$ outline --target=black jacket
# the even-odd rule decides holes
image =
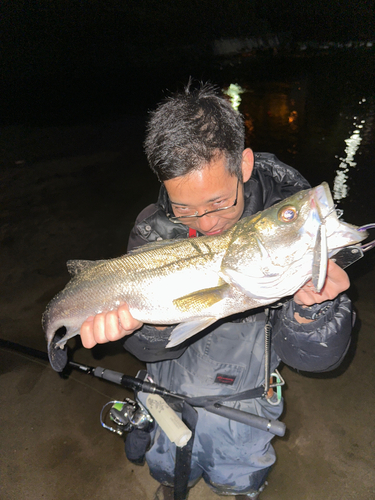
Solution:
[[[272,310],[271,321],[273,326],[272,346],[281,360],[292,367],[306,371],[324,371],[332,369],[340,364],[349,346],[352,323],[352,313],[350,300],[344,293],[335,299],[313,307],[313,311],[318,317],[314,322],[300,325],[293,317],[297,306],[292,299],[284,303],[282,307]],[[278,160],[274,155],[267,153],[256,153],[252,177],[244,184],[245,204],[243,216],[248,216],[271,206],[296,192],[309,187],[308,182],[294,169]],[[153,241],[188,237],[188,230],[187,226],[170,222],[166,214],[172,212],[165,187],[161,186],[158,202],[147,207],[139,214],[129,239],[128,250],[132,249]],[[173,327],[160,331],[149,325],[144,325],[142,328],[126,339],[124,347],[142,361],[151,362],[176,359],[198,338],[193,337],[180,346],[170,349],[164,349]],[[229,320],[234,321],[245,321],[248,317],[258,312],[253,310]]]

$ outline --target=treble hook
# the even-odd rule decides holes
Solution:
[[[341,248],[330,253],[329,258],[338,264],[341,268],[345,269],[346,268],[363,257],[365,252],[375,247],[375,240],[364,244],[359,244],[353,245],[346,247]],[[357,228],[357,230],[362,232],[366,231],[370,229],[375,229],[375,223],[371,223]]]
[[[365,252],[375,247],[375,239],[372,241],[359,246],[363,252]],[[365,225],[358,228],[358,231],[366,231],[371,229],[375,229],[375,223],[372,223]]]

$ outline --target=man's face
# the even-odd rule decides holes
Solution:
[[[185,224],[205,235],[217,235],[230,228],[240,219],[244,209],[243,183],[238,181],[237,177],[229,174],[225,167],[225,158],[221,157],[200,169],[187,175],[164,181],[171,203],[173,212],[176,217],[198,213],[198,215],[224,207],[233,207],[228,209],[199,218],[193,218],[183,219]],[[245,150],[243,157],[247,154],[242,163],[243,179],[245,183],[250,178],[253,158],[251,150]],[[238,196],[236,206],[232,206]]]

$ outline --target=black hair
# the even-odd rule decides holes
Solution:
[[[245,139],[245,130],[243,116],[233,108],[228,100],[221,95],[216,87],[210,84],[200,84],[198,89],[192,89],[192,84],[190,79],[183,92],[177,93],[163,101],[151,115],[147,128],[145,143],[145,151],[151,168],[161,182],[167,180],[186,175],[223,156],[226,160],[226,167],[230,173],[242,180],[241,165]]]

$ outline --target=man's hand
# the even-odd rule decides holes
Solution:
[[[327,300],[332,300],[338,296],[342,292],[348,289],[350,285],[349,277],[345,271],[331,260],[329,260],[328,263],[326,280],[322,289],[318,294],[315,290],[311,280],[306,283],[294,296],[294,302],[303,306],[310,306],[317,303],[321,303]],[[312,321],[302,317],[297,313],[295,313],[296,320],[301,323],[307,323]]]
[[[306,283],[294,296],[294,301],[299,304],[308,306],[328,300],[332,300],[338,296],[342,292],[348,289],[350,285],[350,282],[347,273],[340,267],[331,260],[328,261],[326,280],[323,287],[319,293],[315,291],[314,287],[311,280]]]
[[[129,311],[127,304],[123,304],[116,310],[100,313],[93,317],[89,317],[81,326],[80,332],[82,343],[85,348],[91,348],[98,344],[119,340],[125,336],[132,334],[134,331],[142,327],[143,323],[133,318]]]

